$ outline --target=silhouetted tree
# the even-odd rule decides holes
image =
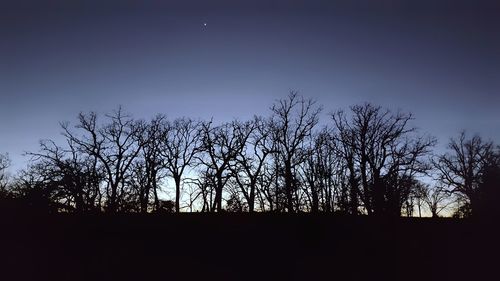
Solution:
[[[337,175],[338,167],[337,154],[331,133],[326,128],[312,136],[307,148],[307,156],[306,160],[301,166],[304,185],[304,190],[310,204],[310,208],[312,212],[316,212],[320,211],[330,212],[334,211],[334,202],[335,192],[340,197],[344,196],[338,192],[341,190],[335,190],[335,187],[340,185]]]
[[[337,154],[343,164],[343,173],[347,179],[343,184],[346,188],[344,193],[348,193],[348,202],[345,209],[348,213],[356,215],[359,211],[360,182],[361,178],[359,172],[358,158],[359,154],[357,143],[357,134],[355,128],[351,126],[344,111],[340,110],[333,114],[334,127],[338,131],[333,136]]]
[[[193,212],[193,211],[197,210],[196,202],[197,202],[200,197],[203,198],[204,191],[203,182],[199,179],[201,178],[188,178],[184,179],[185,184],[187,187],[187,192],[188,198],[187,207],[189,210],[189,212]]]
[[[174,180],[175,186],[175,211],[180,212],[180,207],[181,187],[182,177],[188,167],[193,164],[194,157],[200,150],[200,142],[201,138],[200,133],[200,123],[187,118],[175,119],[172,123],[167,123],[161,154],[165,160],[165,166]]]
[[[263,168],[269,155],[273,152],[272,141],[270,137],[269,124],[267,120],[256,116],[248,129],[245,133],[250,132],[250,136],[248,139],[247,146],[239,151],[234,162],[230,167],[234,176],[236,183],[244,197],[247,203],[249,212],[253,212],[258,191],[259,178],[262,177]]]
[[[163,142],[166,137],[166,117],[162,115],[157,115],[147,124],[141,124],[145,128],[139,136],[139,142],[142,144],[138,158],[132,165],[133,176],[131,178],[132,185],[136,187],[139,203],[139,211],[144,213],[149,211],[150,197],[154,196],[154,210],[159,210],[160,206],[160,200],[158,196],[158,192],[160,188],[160,181],[166,176],[165,171],[165,161],[162,155],[163,146]]]
[[[279,209],[278,202],[278,194],[277,192],[279,184],[279,176],[278,178],[279,171],[279,167],[278,162],[274,161],[267,161],[262,165],[260,176],[257,177],[258,187],[256,196],[260,206],[261,211],[267,210],[273,212]]]
[[[291,92],[287,98],[279,100],[271,107],[272,114],[271,121],[272,137],[276,151],[275,158],[283,163],[284,192],[286,197],[286,207],[289,212],[294,212],[294,194],[297,189],[296,182],[296,175],[295,171],[298,165],[305,161],[307,154],[303,147],[304,142],[308,136],[310,136],[319,119],[319,114],[321,111],[321,107],[317,107],[315,101],[301,97],[295,92]]]
[[[435,139],[428,137],[420,136],[415,134],[416,128],[409,125],[412,115],[400,112],[394,113],[386,109],[366,103],[362,105],[357,105],[350,107],[353,116],[349,116],[342,110],[336,112],[332,115],[335,127],[338,132],[338,140],[341,145],[341,154],[344,158],[349,176],[349,182],[351,194],[351,200],[355,200],[354,196],[358,193],[368,214],[381,214],[400,215],[402,205],[409,193],[408,189],[414,176],[428,171],[430,167],[425,161],[423,157],[429,153],[431,148],[435,143]],[[350,212],[354,212],[357,207],[354,203]]]
[[[102,173],[97,168],[95,157],[81,154],[77,151],[72,141],[68,139],[67,148],[60,147],[54,142],[50,140],[45,140],[40,142],[40,151],[36,153],[32,152],[27,154],[32,157],[34,164],[30,172],[36,174],[45,179],[43,183],[48,193],[56,193],[59,206],[64,206],[64,211],[73,211],[81,213],[100,209],[101,197],[100,185],[102,178]]]
[[[439,217],[439,214],[449,206],[452,202],[449,197],[444,187],[440,185],[435,185],[433,188],[428,185],[421,185],[419,189],[420,195],[419,199],[423,201],[427,206],[431,213],[432,217]]]
[[[201,172],[199,173],[197,178],[193,179],[188,179],[188,182],[194,186],[199,189],[199,194],[195,195],[195,197],[201,196],[202,201],[202,205],[201,212],[213,212],[216,205],[214,202],[214,194],[216,187],[217,183],[212,170],[209,166],[205,166]],[[193,207],[194,202],[190,202],[190,208],[194,208]]]
[[[278,100],[272,105],[270,118],[255,117],[250,121],[232,121],[217,126],[212,123],[180,118],[170,121],[163,115],[158,115],[149,121],[137,120],[123,113],[121,107],[98,122],[97,113],[79,114],[76,126],[70,129],[69,123],[61,123],[66,141],[62,146],[50,140],[40,141],[40,151],[28,153],[31,157],[30,165],[6,185],[6,170],[10,163],[6,155],[0,154],[0,197],[11,197],[23,200],[31,207],[54,212],[180,212],[183,207],[192,211],[213,212],[217,211],[330,212],[391,216],[413,216],[416,209],[422,217],[422,207],[427,207],[433,217],[437,216],[453,202],[458,202],[457,216],[499,214],[500,149],[476,136],[468,139],[464,133],[449,142],[450,151],[429,162],[427,156],[436,142],[434,138],[419,134],[411,124],[413,117],[410,113],[396,112],[367,103],[351,106],[349,111],[338,110],[332,114],[333,126],[316,130],[322,108],[313,101],[292,92],[285,98]],[[421,176],[427,175],[432,166],[437,170],[439,184],[429,185],[423,183]],[[162,193],[166,178],[172,179],[175,184],[175,194],[171,200]],[[182,200],[182,194],[187,194],[189,198]]]
[[[132,163],[138,156],[144,144],[140,136],[144,133],[145,127],[143,123],[135,121],[129,116],[124,114],[121,107],[110,115],[106,115],[109,122],[100,126],[97,122],[97,115],[93,112],[89,114],[79,113],[79,124],[75,127],[81,130],[83,135],[79,136],[69,129],[68,123],[62,124],[64,132],[64,136],[75,145],[79,151],[97,159],[105,174],[106,190],[106,211],[112,213],[119,211],[120,205],[125,199],[127,191],[126,179],[130,176]]]
[[[29,210],[41,213],[55,213],[59,211],[63,211],[67,212],[72,210],[64,190],[59,188],[59,181],[53,179],[54,174],[50,167],[46,167],[42,162],[30,164],[26,169],[20,171],[13,182],[11,191],[14,198],[18,200]]]
[[[464,202],[460,212],[463,214],[474,214],[480,203],[481,197],[481,189],[486,172],[490,167],[494,167],[495,157],[492,143],[483,141],[480,137],[476,135],[471,138],[467,138],[466,132],[461,132],[458,138],[451,138],[448,147],[450,151],[438,157],[434,164],[438,172],[441,183],[449,187],[450,192],[461,197]],[[465,209],[471,209],[466,212]]]
[[[211,122],[205,122],[201,124],[201,148],[204,153],[201,157],[197,157],[200,163],[209,169],[205,175],[214,177],[212,181],[215,187],[215,191],[214,206],[210,209],[219,211],[222,211],[222,201],[224,187],[231,176],[231,172],[229,167],[244,148],[252,130],[252,126],[250,122],[241,123],[242,122],[235,121],[215,127],[213,127]]]

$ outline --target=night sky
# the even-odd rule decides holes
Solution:
[[[462,129],[500,143],[500,3],[472,1],[386,1],[375,4],[371,1],[204,1],[162,1],[105,1],[26,1],[0,2],[0,153],[9,152],[16,168],[26,165],[23,151],[37,151],[39,139],[61,140],[59,121],[75,122],[79,111],[109,112],[121,105],[136,118],[147,118],[157,113],[163,113],[172,118],[183,116],[206,119],[213,116],[216,121],[228,121],[234,118],[246,119],[256,114],[267,114],[274,100],[285,97],[291,89],[307,97],[315,99],[324,106],[323,122],[327,122],[331,111],[357,103],[369,101],[386,107],[414,112],[417,127],[438,138],[442,146]]]

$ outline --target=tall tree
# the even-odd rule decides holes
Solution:
[[[351,194],[359,192],[361,200],[368,214],[383,214],[400,215],[402,204],[406,199],[411,180],[415,175],[423,173],[430,169],[424,158],[435,144],[435,138],[423,136],[416,134],[416,128],[409,125],[412,115],[400,112],[393,113],[389,110],[370,104],[350,106],[352,116],[348,116],[342,111],[335,112],[332,116],[342,147],[343,155],[350,177]],[[358,187],[358,178],[360,188],[356,191],[351,189]]]
[[[194,157],[200,150],[200,142],[201,138],[200,133],[200,123],[188,118],[179,118],[170,123],[166,123],[165,134],[163,140],[161,154],[164,158],[166,167],[173,179],[175,184],[175,211],[180,212],[181,184],[182,178],[187,168],[193,164]]]
[[[286,198],[286,207],[289,212],[294,212],[294,194],[296,190],[296,172],[297,166],[304,162],[307,154],[303,148],[304,141],[310,136],[319,119],[319,115],[322,108],[316,106],[316,102],[310,99],[305,99],[296,92],[291,92],[287,98],[279,100],[271,107],[272,114],[271,125],[273,141],[276,152],[276,158],[283,163],[284,190]]]
[[[334,201],[335,193],[334,186],[339,184],[337,177],[338,164],[335,146],[331,133],[326,127],[323,130],[313,135],[309,143],[306,161],[301,165],[302,169],[302,174],[306,186],[305,191],[310,203],[310,210],[313,212],[323,211],[330,212],[334,210]]]
[[[106,211],[112,213],[119,211],[120,207],[120,203],[124,201],[127,190],[126,182],[130,174],[132,164],[139,154],[144,143],[142,142],[140,137],[143,133],[145,129],[142,122],[137,122],[128,115],[124,114],[121,106],[111,114],[106,116],[109,122],[100,126],[97,122],[97,114],[92,112],[88,114],[79,113],[79,124],[75,126],[82,131],[82,137],[70,130],[68,123],[62,124],[65,137],[77,146],[80,152],[96,157],[105,172],[106,188]]]
[[[495,157],[493,143],[484,141],[480,136],[475,135],[469,139],[466,134],[463,130],[457,138],[451,138],[448,147],[449,151],[441,155],[433,162],[438,172],[439,180],[445,185],[449,187],[449,191],[454,194],[463,197],[472,215],[473,215],[480,203],[481,191],[481,184],[486,171],[491,165],[495,161]]]
[[[345,208],[348,213],[356,215],[359,211],[360,182],[359,167],[358,163],[357,163],[359,152],[356,141],[356,130],[351,125],[347,118],[347,115],[342,109],[332,114],[332,117],[336,131],[333,135],[335,146],[340,162],[343,162],[343,174],[347,177],[347,182],[343,183],[346,187],[349,198]]]
[[[269,126],[268,121],[260,117],[255,117],[249,129],[251,133],[247,143],[247,146],[239,151],[234,162],[230,167],[234,175],[235,181],[247,203],[249,212],[253,212],[255,207],[255,203],[259,179],[262,175],[264,166],[269,155],[273,152],[272,141],[270,137]],[[249,133],[247,131],[243,133]]]
[[[201,147],[204,153],[201,157],[197,157],[201,164],[205,166],[208,170],[204,175],[212,175],[215,188],[215,194],[214,205],[211,209],[221,213],[222,209],[222,203],[224,187],[231,176],[230,166],[232,163],[245,147],[247,141],[252,131],[252,126],[250,122],[241,123],[237,121],[233,121],[216,127],[213,127],[211,122],[206,122],[201,124]]]
[[[164,158],[162,155],[163,146],[163,141],[166,135],[166,127],[165,129],[166,117],[163,115],[157,115],[147,124],[142,124],[146,128],[139,137],[142,144],[138,160],[134,162],[133,167],[134,176],[132,178],[132,183],[137,189],[139,204],[139,210],[144,213],[149,211],[150,196],[154,196],[154,210],[157,211],[160,209],[160,200],[158,196],[158,192],[160,188],[160,182],[165,176],[164,172],[165,168]]]

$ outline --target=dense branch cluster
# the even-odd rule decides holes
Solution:
[[[79,213],[100,212],[178,212],[182,211],[219,212],[223,211],[242,212],[334,212],[356,215],[360,214],[389,216],[422,215],[422,209],[434,217],[453,207],[458,215],[467,216],[473,213],[490,212],[497,201],[500,160],[498,148],[476,136],[468,139],[465,133],[450,142],[450,151],[442,155],[433,155],[432,150],[436,142],[434,138],[421,134],[412,125],[413,115],[401,112],[395,112],[367,103],[350,107],[348,111],[340,110],[333,112],[325,126],[318,126],[322,107],[292,91],[286,98],[274,102],[267,117],[257,116],[248,121],[232,121],[221,124],[184,118],[169,120],[161,114],[148,121],[134,119],[120,108],[102,119],[95,113],[80,113],[75,127],[66,122],[61,125],[66,144],[57,144],[51,140],[40,141],[40,151],[29,153],[32,160],[30,166],[8,181],[5,172],[9,164],[7,155],[0,155],[0,194],[2,198],[27,202],[30,207],[45,208],[51,212],[75,212]]]

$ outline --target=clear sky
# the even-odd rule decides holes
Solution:
[[[500,143],[500,3],[482,1],[375,1],[263,1],[104,1],[62,1],[2,1],[0,5],[0,153],[9,152],[16,168],[24,165],[22,151],[37,151],[39,139],[51,138],[60,141],[60,121],[74,122],[79,111],[108,112],[121,105],[136,117],[148,117],[156,113],[164,113],[171,117],[185,116],[205,118],[214,117],[217,121],[248,118],[255,114],[267,114],[272,101],[286,96],[289,90],[297,90],[304,96],[316,99],[325,109],[324,121],[328,112],[356,103],[368,101],[392,108],[398,108],[415,113],[417,127],[437,137],[442,146],[462,128]]]

